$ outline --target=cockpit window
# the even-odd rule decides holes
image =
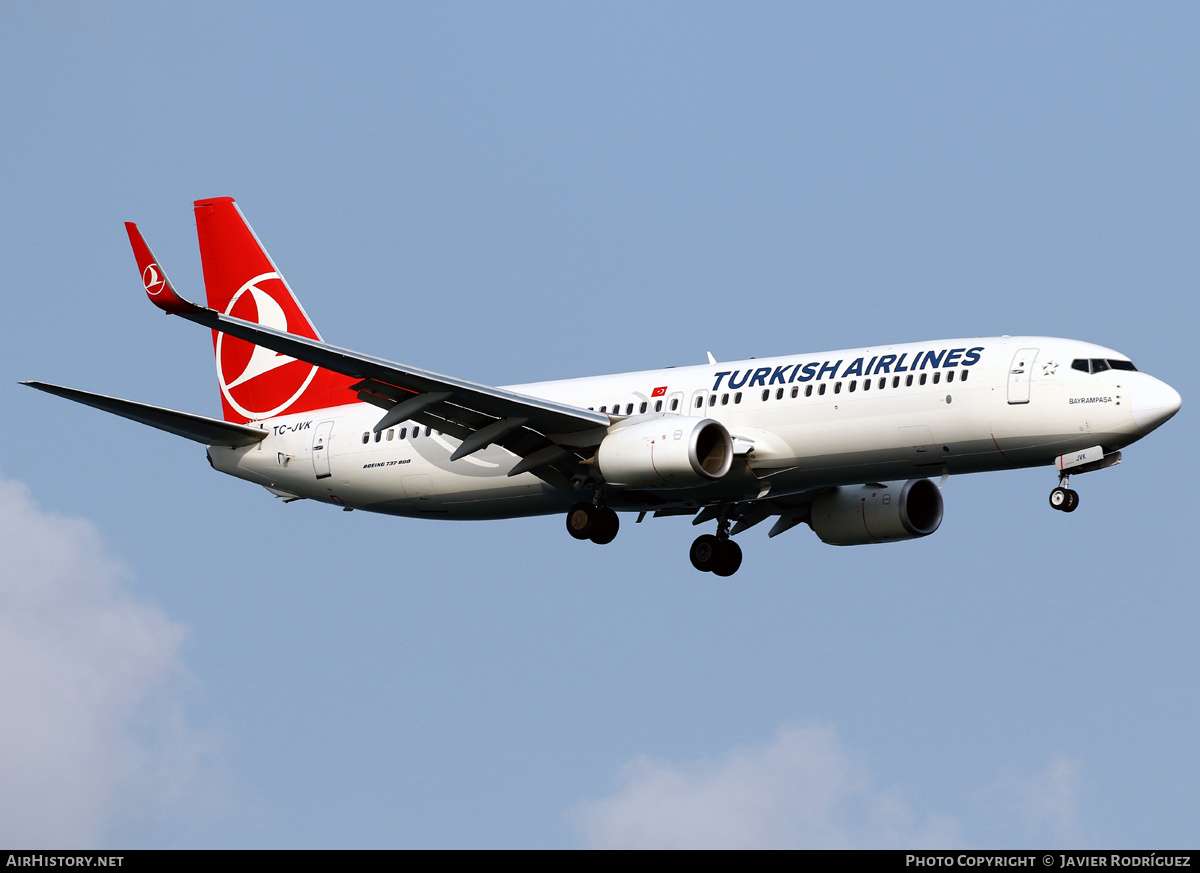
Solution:
[[[1137,368],[1131,361],[1116,359],[1100,359],[1076,359],[1072,361],[1071,368],[1082,372],[1096,374],[1110,369],[1136,372]]]

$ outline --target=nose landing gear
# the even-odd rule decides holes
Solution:
[[[689,554],[690,559],[694,567],[702,572],[711,572],[718,576],[727,577],[736,573],[742,563],[742,552],[739,545],[729,538],[730,522],[723,507],[718,520],[717,535],[705,534],[700,536],[693,542]]]
[[[1062,476],[1059,481],[1059,485],[1050,492],[1049,501],[1052,508],[1064,512],[1073,512],[1079,505],[1079,496],[1077,492],[1067,487],[1070,477]]]

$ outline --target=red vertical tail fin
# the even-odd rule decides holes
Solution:
[[[194,205],[208,307],[220,313],[312,339],[322,338],[231,197],[197,200]],[[225,420],[241,423],[354,402],[358,396],[349,388],[354,379],[215,331],[213,335],[217,371]]]

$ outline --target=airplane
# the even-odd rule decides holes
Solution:
[[[854,545],[910,540],[935,533],[943,517],[941,486],[952,475],[1053,464],[1058,478],[1048,500],[1054,509],[1070,513],[1080,504],[1069,478],[1119,464],[1122,450],[1169,420],[1181,408],[1180,394],[1114,350],[1078,340],[1028,336],[936,340],[758,359],[700,365],[500,387],[476,383],[336,347],[324,341],[232,198],[222,197],[194,202],[207,306],[192,303],[177,292],[134,223],[125,223],[147,297],[160,310],[211,329],[223,415],[218,419],[35,381],[23,384],[205,444],[213,469],[260,485],[285,502],[308,499],[354,510],[432,519],[491,519],[563,514],[571,537],[609,544],[619,532],[619,512],[691,517],[694,524],[717,524],[693,542],[688,556],[697,570],[730,577],[743,561],[733,536],[772,517],[771,538],[805,522],[825,544]]]

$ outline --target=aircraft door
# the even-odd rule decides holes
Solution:
[[[329,458],[331,434],[334,424],[334,420],[320,422],[314,433],[312,448],[312,457],[316,479],[323,479],[331,476],[330,458]]]
[[[1028,403],[1030,399],[1030,382],[1038,349],[1020,349],[1015,354],[1011,362],[1008,380],[1008,404],[1021,404]]]
[[[693,393],[687,412],[688,415],[701,416],[705,415],[705,399],[710,392],[702,389]]]
[[[682,392],[673,392],[668,396],[666,406],[666,411],[678,414],[686,414],[686,410],[682,408],[684,400],[684,396]]]

